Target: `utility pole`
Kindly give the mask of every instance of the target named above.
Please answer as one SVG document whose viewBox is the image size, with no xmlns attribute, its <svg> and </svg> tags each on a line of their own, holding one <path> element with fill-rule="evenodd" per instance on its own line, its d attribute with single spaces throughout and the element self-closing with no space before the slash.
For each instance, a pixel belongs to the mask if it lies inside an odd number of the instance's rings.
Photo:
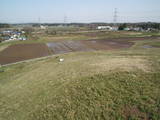
<svg viewBox="0 0 160 120">
<path fill-rule="evenodd" d="M 118 15 L 117 14 L 118 12 L 116 7 L 115 9 L 113 19 L 114 26 L 116 26 L 117 22 Z"/>
<path fill-rule="evenodd" d="M 41 25 L 41 18 L 40 17 L 38 18 L 39 28 Z"/>
<path fill-rule="evenodd" d="M 68 23 L 67 22 L 67 16 L 65 14 L 64 19 L 64 24 Z"/>
</svg>

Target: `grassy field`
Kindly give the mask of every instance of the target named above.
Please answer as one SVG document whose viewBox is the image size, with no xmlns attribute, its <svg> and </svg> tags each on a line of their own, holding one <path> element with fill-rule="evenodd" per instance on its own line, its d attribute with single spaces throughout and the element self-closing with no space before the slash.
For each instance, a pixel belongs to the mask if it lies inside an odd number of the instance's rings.
<svg viewBox="0 0 160 120">
<path fill-rule="evenodd" d="M 148 44 L 159 44 L 159 40 L 148 41 L 138 41 L 132 48 L 110 51 L 83 52 L 64 54 L 66 55 L 58 55 L 52 58 L 25 63 L 18 64 L 0 68 L 0 120 L 159 120 L 160 118 L 160 48 L 144 48 L 141 46 Z M 64 58 L 64 62 L 59 62 L 59 58 Z M 43 40 L 37 42 L 46 42 L 44 37 Z M 1 48 L 5 45 L 10 43 L 1 44 Z M 68 38 L 64 40 L 70 39 Z"/>
<path fill-rule="evenodd" d="M 44 43 L 57 41 L 70 40 L 80 40 L 97 39 L 113 38 L 126 37 L 139 37 L 156 36 L 160 36 L 160 32 L 141 32 L 123 31 L 112 32 L 108 31 L 84 31 L 72 32 L 68 32 L 71 29 L 67 29 L 67 32 L 64 31 L 66 29 L 62 29 L 63 31 L 58 31 L 56 35 L 52 34 L 48 34 L 43 31 L 41 32 L 38 31 L 39 29 L 33 33 L 28 36 L 26 41 L 15 41 L 0 43 L 0 50 L 1 50 L 5 47 L 3 46 L 7 46 L 15 44 L 21 44 L 38 43 Z M 53 31 L 55 30 L 54 28 Z"/>
</svg>

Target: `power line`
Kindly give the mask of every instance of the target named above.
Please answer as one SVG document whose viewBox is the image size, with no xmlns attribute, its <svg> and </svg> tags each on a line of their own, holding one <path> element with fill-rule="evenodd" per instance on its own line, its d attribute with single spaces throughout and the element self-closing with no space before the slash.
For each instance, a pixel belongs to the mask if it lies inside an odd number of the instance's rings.
<svg viewBox="0 0 160 120">
<path fill-rule="evenodd" d="M 116 25 L 118 16 L 117 14 L 118 12 L 117 13 L 117 8 L 115 8 L 113 19 L 114 25 Z"/>
<path fill-rule="evenodd" d="M 64 18 L 64 22 L 66 25 L 67 21 L 67 16 L 65 14 Z"/>
<path fill-rule="evenodd" d="M 42 18 L 38 17 L 38 21 L 39 27 L 41 24 L 41 19 Z"/>
</svg>

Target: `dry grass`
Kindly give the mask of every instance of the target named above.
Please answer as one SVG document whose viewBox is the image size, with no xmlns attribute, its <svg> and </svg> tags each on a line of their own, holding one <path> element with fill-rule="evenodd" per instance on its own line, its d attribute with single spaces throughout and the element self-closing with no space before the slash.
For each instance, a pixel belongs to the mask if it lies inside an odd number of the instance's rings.
<svg viewBox="0 0 160 120">
<path fill-rule="evenodd" d="M 80 53 L 71 53 L 51 58 L 13 65 L 0 68 L 5 71 L 0 73 L 0 120 L 58 120 L 62 119 L 71 120 L 86 120 L 105 119 L 114 120 L 137 119 L 145 119 L 160 120 L 159 112 L 160 100 L 159 94 L 160 88 L 160 84 L 159 80 L 160 76 L 160 60 L 159 49 L 144 49 L 136 44 L 131 50 L 117 51 L 103 51 Z M 59 62 L 59 58 L 64 58 L 64 62 Z M 130 111 L 127 114 L 126 111 Z"/>
<path fill-rule="evenodd" d="M 150 70 L 147 59 L 143 59 L 146 57 L 132 56 L 133 57 L 108 55 L 106 52 L 89 52 L 87 53 L 72 53 L 42 60 L 30 62 L 31 63 L 23 63 L 9 66 L 4 68 L 5 72 L 0 74 L 0 119 L 8 120 L 9 119 L 24 120 L 31 119 L 35 120 L 54 119 L 62 119 L 67 117 L 68 120 L 77 118 L 91 119 L 90 113 L 95 112 L 98 117 L 101 118 L 101 112 L 106 112 L 106 117 L 115 119 L 116 115 L 108 116 L 113 108 L 108 108 L 110 106 L 105 106 L 109 109 L 107 111 L 98 105 L 112 105 L 116 104 L 113 99 L 118 99 L 122 102 L 122 97 L 123 96 L 125 98 L 124 103 L 131 100 L 127 97 L 132 93 L 125 93 L 127 92 L 136 90 L 141 90 L 138 84 L 143 87 L 141 84 L 142 79 L 143 80 L 147 91 L 149 83 L 149 89 L 153 89 L 153 94 L 156 94 L 157 88 L 150 87 L 151 84 L 149 80 L 145 82 L 143 79 L 147 79 L 147 76 L 141 79 L 141 74 L 151 74 L 145 71 Z M 134 98 L 140 100 L 138 91 L 131 96 Z M 121 96 L 116 95 L 118 90 L 122 91 L 124 94 Z M 123 85 L 124 83 L 124 87 L 128 86 L 129 91 L 126 91 L 126 88 L 123 89 L 118 87 Z M 64 58 L 64 62 L 59 63 L 59 58 Z M 90 106 L 88 106 L 88 100 L 91 104 L 93 101 L 93 108 Z M 107 94 L 99 96 L 100 92 Z M 119 116 L 118 108 L 116 110 Z M 97 111 L 98 107 L 101 111 Z M 97 90 L 99 88 L 99 93 Z M 86 116 L 81 115 L 85 114 Z"/>
<path fill-rule="evenodd" d="M 2 51 L 8 47 L 10 45 L 2 45 L 4 46 L 0 46 L 0 51 Z"/>
<path fill-rule="evenodd" d="M 92 63 L 90 64 L 94 66 L 101 71 L 103 70 L 105 71 L 114 70 L 118 69 L 124 71 L 133 71 L 138 69 L 143 71 L 146 72 L 150 70 L 150 67 L 146 59 L 139 58 L 139 57 L 130 58 L 124 57 L 124 58 L 122 57 L 118 57 L 120 58 L 115 58 L 103 59 L 103 58 L 95 62 L 97 63 L 93 64 Z"/>
</svg>

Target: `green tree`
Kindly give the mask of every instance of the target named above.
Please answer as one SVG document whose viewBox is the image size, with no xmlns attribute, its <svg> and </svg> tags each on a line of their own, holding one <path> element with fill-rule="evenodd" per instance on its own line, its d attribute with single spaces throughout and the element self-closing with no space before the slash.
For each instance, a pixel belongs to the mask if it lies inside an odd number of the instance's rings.
<svg viewBox="0 0 160 120">
<path fill-rule="evenodd" d="M 127 25 L 125 22 L 124 24 L 120 25 L 118 29 L 119 30 L 124 30 L 125 27 L 126 29 Z"/>
<path fill-rule="evenodd" d="M 11 27 L 9 24 L 1 23 L 0 24 L 0 28 L 7 28 Z"/>
</svg>

